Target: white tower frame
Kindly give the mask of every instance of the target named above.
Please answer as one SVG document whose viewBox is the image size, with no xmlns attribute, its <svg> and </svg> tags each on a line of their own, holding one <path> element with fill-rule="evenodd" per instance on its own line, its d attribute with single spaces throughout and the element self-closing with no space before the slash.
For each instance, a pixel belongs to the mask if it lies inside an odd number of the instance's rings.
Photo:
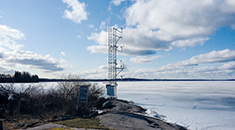
<svg viewBox="0 0 235 130">
<path fill-rule="evenodd" d="M 117 83 L 116 78 L 117 80 L 117 76 L 124 68 L 124 64 L 119 67 L 117 67 L 117 52 L 120 47 L 122 50 L 122 47 L 117 45 L 118 41 L 122 38 L 122 28 L 119 30 L 113 27 L 109 27 L 111 28 L 108 28 L 108 73 L 109 85 L 106 86 L 112 87 L 113 90 L 114 88 L 114 93 L 110 94 L 108 94 L 108 96 L 116 98 L 117 96 Z M 117 70 L 119 70 L 118 74 L 117 71 Z M 107 88 L 108 90 L 108 87 Z"/>
</svg>

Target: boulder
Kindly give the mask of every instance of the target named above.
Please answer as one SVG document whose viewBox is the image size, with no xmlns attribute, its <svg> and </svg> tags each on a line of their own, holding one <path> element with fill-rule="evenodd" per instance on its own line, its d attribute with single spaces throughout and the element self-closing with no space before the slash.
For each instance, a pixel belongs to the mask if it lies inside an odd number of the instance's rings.
<svg viewBox="0 0 235 130">
<path fill-rule="evenodd" d="M 107 102 L 103 103 L 102 108 L 105 109 L 111 109 L 116 106 L 114 105 L 113 104 L 111 101 L 105 101 Z"/>
<path fill-rule="evenodd" d="M 59 118 L 61 120 L 67 120 L 68 118 L 68 116 L 64 115 L 60 115 Z"/>
</svg>

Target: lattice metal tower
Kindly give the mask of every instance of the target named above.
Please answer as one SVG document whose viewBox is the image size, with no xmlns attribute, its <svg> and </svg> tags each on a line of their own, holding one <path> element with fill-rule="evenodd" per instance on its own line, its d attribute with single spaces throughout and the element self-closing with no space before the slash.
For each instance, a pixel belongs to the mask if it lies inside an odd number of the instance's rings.
<svg viewBox="0 0 235 130">
<path fill-rule="evenodd" d="M 116 98 L 117 96 L 117 83 L 116 79 L 118 74 L 124 69 L 124 64 L 119 67 L 117 67 L 118 63 L 117 62 L 117 51 L 120 49 L 122 49 L 122 47 L 117 45 L 118 41 L 122 38 L 121 33 L 122 35 L 122 28 L 119 30 L 113 27 L 109 27 L 111 28 L 108 28 L 108 74 L 109 84 L 106 85 L 107 89 L 107 94 L 108 96 Z M 119 72 L 116 71 L 120 70 L 119 71 Z"/>
</svg>

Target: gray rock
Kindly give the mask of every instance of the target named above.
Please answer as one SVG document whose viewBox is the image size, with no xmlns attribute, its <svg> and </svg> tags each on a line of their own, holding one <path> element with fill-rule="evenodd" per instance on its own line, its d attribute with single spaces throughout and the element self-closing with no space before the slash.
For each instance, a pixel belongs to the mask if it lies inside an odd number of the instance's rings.
<svg viewBox="0 0 235 130">
<path fill-rule="evenodd" d="M 67 120 L 69 118 L 65 115 L 60 115 L 59 118 L 61 120 Z"/>
<path fill-rule="evenodd" d="M 114 107 L 113 103 L 110 101 L 105 101 L 107 102 L 103 103 L 102 108 L 105 109 L 110 109 Z"/>
</svg>

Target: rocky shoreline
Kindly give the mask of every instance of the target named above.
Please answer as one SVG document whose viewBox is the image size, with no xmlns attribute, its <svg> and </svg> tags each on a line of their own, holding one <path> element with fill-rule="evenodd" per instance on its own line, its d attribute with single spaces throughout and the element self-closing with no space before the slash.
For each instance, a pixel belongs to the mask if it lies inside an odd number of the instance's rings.
<svg viewBox="0 0 235 130">
<path fill-rule="evenodd" d="M 109 129 L 118 130 L 186 130 L 188 129 L 184 127 L 177 124 L 168 123 L 161 118 L 157 118 L 146 116 L 146 109 L 134 104 L 133 102 L 129 102 L 124 100 L 115 99 L 111 99 L 103 104 L 103 109 L 101 110 L 97 110 L 93 113 L 89 115 L 89 118 L 98 118 L 100 121 L 100 125 L 105 127 Z M 56 128 L 63 128 L 67 129 L 68 128 L 77 130 L 81 130 L 84 128 L 71 128 L 66 126 L 50 123 L 32 128 L 27 129 L 30 130 L 42 130 Z"/>
<path fill-rule="evenodd" d="M 186 130 L 188 129 L 179 125 L 166 122 L 160 117 L 157 118 L 146 116 L 146 111 L 148 111 L 140 106 L 133 104 L 133 102 L 130 102 L 123 100 L 114 99 L 106 102 L 103 107 L 104 107 L 104 112 L 100 115 L 96 117 L 100 119 L 101 126 L 102 125 L 108 128 L 118 130 L 128 130 L 132 129 L 145 130 Z"/>
</svg>

